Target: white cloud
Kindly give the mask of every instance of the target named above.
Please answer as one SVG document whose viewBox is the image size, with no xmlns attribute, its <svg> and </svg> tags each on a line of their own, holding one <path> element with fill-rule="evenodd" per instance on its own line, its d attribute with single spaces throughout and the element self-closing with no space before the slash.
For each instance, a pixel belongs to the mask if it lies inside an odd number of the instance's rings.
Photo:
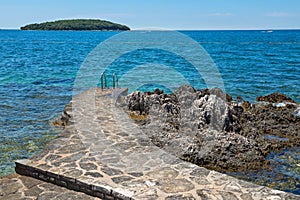
<svg viewBox="0 0 300 200">
<path fill-rule="evenodd" d="M 271 17 L 292 17 L 297 16 L 295 14 L 286 12 L 272 12 L 268 13 L 264 16 Z"/>
</svg>

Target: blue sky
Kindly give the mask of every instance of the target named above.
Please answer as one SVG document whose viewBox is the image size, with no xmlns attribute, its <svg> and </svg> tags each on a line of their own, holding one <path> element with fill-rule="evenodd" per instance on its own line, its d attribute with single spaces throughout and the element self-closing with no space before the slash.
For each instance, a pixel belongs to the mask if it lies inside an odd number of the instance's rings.
<svg viewBox="0 0 300 200">
<path fill-rule="evenodd" d="M 300 29 L 300 0 L 200 0 L 0 0 L 0 28 L 18 28 L 29 23 L 38 22 L 51 21 L 59 19 L 82 18 L 96 18 L 110 20 L 116 22 L 125 24 L 132 28 L 155 27 L 180 30 L 187 29 L 253 29 Z"/>
</svg>

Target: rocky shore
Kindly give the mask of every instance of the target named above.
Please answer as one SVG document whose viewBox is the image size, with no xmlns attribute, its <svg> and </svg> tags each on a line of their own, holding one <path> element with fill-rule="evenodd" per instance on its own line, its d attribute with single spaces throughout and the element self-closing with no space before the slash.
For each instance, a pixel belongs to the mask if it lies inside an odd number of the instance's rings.
<svg viewBox="0 0 300 200">
<path fill-rule="evenodd" d="M 217 89 L 211 90 L 196 91 L 189 86 L 183 86 L 171 95 L 167 95 L 158 90 L 152 93 L 136 93 L 118 98 L 117 105 L 122 106 L 128 113 L 131 118 L 115 104 L 115 97 L 126 91 L 122 89 L 114 90 L 105 90 L 98 88 L 92 88 L 76 96 L 65 108 L 61 118 L 57 121 L 57 125 L 63 126 L 64 130 L 42 152 L 30 159 L 16 161 L 16 174 L 0 178 L 0 199 L 136 199 L 239 199 L 243 200 L 270 199 L 299 199 L 299 196 L 241 180 L 182 160 L 163 150 L 167 150 L 175 155 L 191 156 L 195 160 L 208 154 L 208 150 L 217 147 L 224 151 L 226 157 L 226 151 L 233 152 L 233 147 L 242 146 L 246 154 L 251 155 L 261 151 L 260 142 L 239 134 L 242 129 L 237 129 L 239 120 L 232 111 L 232 106 L 243 107 L 229 96 Z M 240 157 L 245 160 L 249 159 L 242 155 L 231 155 L 237 161 Z M 95 100 L 94 108 L 90 109 L 90 100 Z M 202 154 L 193 149 L 200 150 L 207 148 Z M 200 110 L 195 110 L 194 105 L 198 105 Z M 258 158 L 251 158 L 255 162 L 259 162 Z M 297 111 L 291 115 L 297 118 Z M 143 133 L 153 133 L 152 137 Z M 135 119 L 139 126 L 134 123 L 131 119 Z M 227 166 L 236 165 L 233 161 Z M 255 149 L 244 149 L 248 146 Z M 241 147 L 236 151 L 244 151 Z M 218 121 L 220 115 L 223 121 Z M 257 155 L 264 158 L 263 154 Z M 211 157 L 217 154 L 213 152 Z"/>
<path fill-rule="evenodd" d="M 153 143 L 168 152 L 182 159 L 207 168 L 225 172 L 255 170 L 264 169 L 270 167 L 269 162 L 266 158 L 271 152 L 281 150 L 288 147 L 299 146 L 300 142 L 300 105 L 285 95 L 277 93 L 266 96 L 257 97 L 257 102 L 253 104 L 239 97 L 235 100 L 229 95 L 216 88 L 210 90 L 206 89 L 197 91 L 192 87 L 185 84 L 171 94 L 166 94 L 162 91 L 158 90 L 144 93 L 137 91 L 122 98 L 118 103 L 140 127 L 145 134 L 148 135 Z"/>
</svg>

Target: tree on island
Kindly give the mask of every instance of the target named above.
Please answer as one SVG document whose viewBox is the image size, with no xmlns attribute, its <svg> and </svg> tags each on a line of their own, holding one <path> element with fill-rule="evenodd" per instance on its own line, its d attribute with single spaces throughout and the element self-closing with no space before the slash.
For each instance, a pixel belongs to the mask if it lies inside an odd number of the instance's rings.
<svg viewBox="0 0 300 200">
<path fill-rule="evenodd" d="M 21 27 L 21 30 L 102 30 L 100 31 L 109 30 L 121 30 L 123 31 L 130 30 L 130 28 L 124 25 L 119 24 L 104 20 L 92 19 L 73 19 L 69 20 L 59 20 L 52 22 L 37 23 L 31 24 Z"/>
</svg>

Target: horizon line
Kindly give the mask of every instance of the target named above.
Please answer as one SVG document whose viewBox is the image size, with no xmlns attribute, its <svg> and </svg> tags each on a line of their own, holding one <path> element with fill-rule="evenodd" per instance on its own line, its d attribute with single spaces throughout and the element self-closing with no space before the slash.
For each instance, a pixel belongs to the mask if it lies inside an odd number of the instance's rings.
<svg viewBox="0 0 300 200">
<path fill-rule="evenodd" d="M 236 28 L 231 28 L 233 29 L 227 28 L 229 29 L 166 29 L 164 30 L 175 31 L 276 31 L 293 30 L 300 30 L 300 28 L 265 28 L 267 29 L 260 28 L 246 29 L 240 28 L 242 29 Z M 80 30 L 30 30 L 33 31 L 82 31 Z M 0 28 L 0 30 L 22 30 L 19 28 Z M 102 30 L 82 30 L 85 31 L 98 31 L 100 32 Z M 131 29 L 130 31 L 140 30 L 144 30 L 142 29 Z M 163 30 L 165 29 L 160 29 Z M 29 30 L 24 30 L 27 31 Z"/>
</svg>

